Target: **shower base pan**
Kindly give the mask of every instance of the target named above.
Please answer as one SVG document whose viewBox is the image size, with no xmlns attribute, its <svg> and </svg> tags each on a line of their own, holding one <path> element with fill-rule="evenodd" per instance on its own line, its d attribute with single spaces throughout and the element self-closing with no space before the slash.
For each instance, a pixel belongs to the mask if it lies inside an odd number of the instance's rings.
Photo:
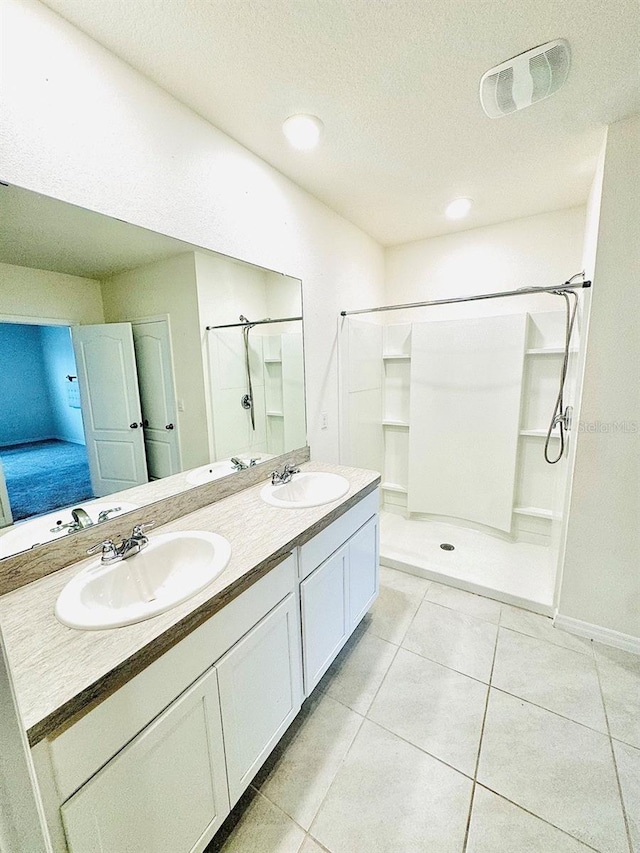
<svg viewBox="0 0 640 853">
<path fill-rule="evenodd" d="M 553 549 L 543 545 L 509 542 L 480 531 L 436 521 L 409 519 L 397 514 L 383 511 L 381 517 L 380 561 L 382 565 L 485 596 L 548 616 L 553 614 L 553 602 L 555 582 L 555 564 Z M 449 545 L 454 547 L 443 549 L 441 545 Z"/>
</svg>

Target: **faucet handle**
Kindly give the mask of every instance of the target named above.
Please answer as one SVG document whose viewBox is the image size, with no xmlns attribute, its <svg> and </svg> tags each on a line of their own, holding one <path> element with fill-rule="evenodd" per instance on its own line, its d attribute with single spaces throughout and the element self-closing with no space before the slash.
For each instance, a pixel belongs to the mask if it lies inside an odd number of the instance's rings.
<svg viewBox="0 0 640 853">
<path fill-rule="evenodd" d="M 120 512 L 123 507 L 117 506 L 104 510 L 100 511 L 98 518 L 98 523 L 102 523 L 105 521 L 109 520 L 110 515 L 113 513 Z"/>
<path fill-rule="evenodd" d="M 134 537 L 143 535 L 145 530 L 149 529 L 155 526 L 156 522 L 154 519 L 150 521 L 145 523 L 135 525 L 133 528 L 132 535 Z"/>
<path fill-rule="evenodd" d="M 110 556 L 116 554 L 116 545 L 112 539 L 106 539 L 88 549 L 86 553 L 92 555 L 101 550 L 103 556 Z"/>
</svg>

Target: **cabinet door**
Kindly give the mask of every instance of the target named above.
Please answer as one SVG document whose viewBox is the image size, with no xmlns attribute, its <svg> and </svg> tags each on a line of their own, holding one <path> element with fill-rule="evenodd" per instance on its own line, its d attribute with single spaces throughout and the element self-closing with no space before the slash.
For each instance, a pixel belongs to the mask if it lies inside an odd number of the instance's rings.
<svg viewBox="0 0 640 853">
<path fill-rule="evenodd" d="M 351 633 L 371 606 L 378 595 L 379 585 L 379 535 L 378 516 L 373 516 L 349 541 L 349 624 Z"/>
<path fill-rule="evenodd" d="M 346 641 L 349 634 L 348 601 L 348 545 L 345 545 L 323 563 L 300 584 L 303 633 L 303 655 L 305 695 L 309 695 Z"/>
<path fill-rule="evenodd" d="M 212 668 L 181 696 L 60 808 L 70 853 L 193 853 L 202 851 L 229 811 L 216 670 Z"/>
<path fill-rule="evenodd" d="M 217 663 L 230 799 L 232 807 L 298 712 L 302 699 L 299 614 L 295 597 L 291 594 L 244 637 Z"/>
</svg>

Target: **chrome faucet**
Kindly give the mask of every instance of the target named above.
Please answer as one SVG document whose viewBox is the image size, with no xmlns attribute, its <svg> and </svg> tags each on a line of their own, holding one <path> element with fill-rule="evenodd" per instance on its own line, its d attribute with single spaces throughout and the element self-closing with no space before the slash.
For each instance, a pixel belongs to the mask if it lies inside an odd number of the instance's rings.
<svg viewBox="0 0 640 853">
<path fill-rule="evenodd" d="M 101 551 L 101 563 L 106 564 L 126 559 L 138 553 L 147 546 L 149 540 L 143 531 L 155 525 L 155 520 L 144 524 L 134 526 L 131 536 L 123 539 L 120 545 L 116 545 L 114 541 L 110 539 L 105 540 L 87 550 L 87 554 L 93 554 Z"/>
<path fill-rule="evenodd" d="M 281 473 L 277 469 L 271 473 L 271 481 L 272 485 L 279 485 L 289 483 L 292 479 L 294 474 L 300 473 L 300 468 L 294 466 L 286 463 Z"/>
<path fill-rule="evenodd" d="M 239 471 L 246 470 L 250 467 L 254 467 L 257 463 L 257 458 L 250 458 L 249 462 L 248 464 L 244 462 L 238 457 L 232 457 L 230 461 L 235 471 Z"/>
<path fill-rule="evenodd" d="M 82 507 L 78 507 L 71 510 L 71 514 L 76 526 L 76 529 L 83 529 L 94 525 L 94 523 L 86 511 Z"/>
<path fill-rule="evenodd" d="M 55 533 L 66 529 L 70 533 L 87 528 L 94 525 L 94 523 L 86 511 L 82 507 L 77 507 L 71 510 L 72 521 L 65 524 L 61 523 L 50 529 L 50 532 Z"/>
</svg>

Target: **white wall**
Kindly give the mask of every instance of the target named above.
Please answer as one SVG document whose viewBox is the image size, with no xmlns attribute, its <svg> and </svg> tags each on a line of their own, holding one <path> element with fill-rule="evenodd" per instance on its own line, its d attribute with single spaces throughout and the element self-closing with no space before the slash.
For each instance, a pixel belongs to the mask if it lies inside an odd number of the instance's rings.
<svg viewBox="0 0 640 853">
<path fill-rule="evenodd" d="M 599 225 L 581 414 L 582 430 L 578 436 L 564 567 L 559 606 L 559 615 L 604 627 L 635 638 L 640 638 L 640 330 L 640 244 L 638 237 L 640 226 L 640 116 L 609 126 L 606 146 Z"/>
<path fill-rule="evenodd" d="M 9 316 L 14 318 L 59 320 L 71 323 L 103 323 L 104 319 L 102 300 L 99 282 L 86 278 L 54 272 L 0 263 L 0 316 Z"/>
<path fill-rule="evenodd" d="M 411 243 L 388 249 L 386 255 L 386 303 L 393 304 L 509 290 L 527 286 L 547 286 L 561 283 L 581 269 L 586 208 L 575 207 Z M 543 439 L 523 438 L 520 444 L 516 504 L 553 510 L 554 522 L 520 514 L 513 518 L 516 535 L 537 542 L 551 542 L 558 548 L 559 532 L 551 528 L 560 528 L 569 465 L 566 458 L 551 468 L 543 459 Z M 527 311 L 532 314 L 531 329 L 538 326 L 545 340 L 530 340 L 528 347 L 562 346 L 564 302 L 554 296 L 541 295 L 489 300 L 382 314 L 388 323 L 471 318 Z M 544 429 L 551 416 L 560 366 L 559 360 L 527 358 L 524 376 L 523 428 Z M 576 403 L 572 370 L 565 403 Z M 401 436 L 390 433 L 387 440 L 396 439 L 402 449 Z M 572 344 L 577 347 L 579 337 L 577 328 Z M 530 496 L 535 493 L 544 500 L 533 501 Z"/>
<path fill-rule="evenodd" d="M 381 303 L 383 288 L 383 251 L 372 239 L 336 214 L 35 0 L 4 0 L 3 53 L 6 70 L 2 91 L 1 179 L 302 279 L 304 290 L 307 397 L 310 442 L 315 459 L 338 460 L 338 440 L 336 332 L 339 309 Z M 320 413 L 328 412 L 328 429 L 320 430 Z"/>
<path fill-rule="evenodd" d="M 209 453 L 204 379 L 200 341 L 198 307 L 194 253 L 188 252 L 111 277 L 103 282 L 102 289 L 106 322 L 128 321 L 169 314 L 177 399 L 183 402 L 183 411 L 177 412 L 183 469 L 188 469 L 207 463 L 210 458 Z"/>
<path fill-rule="evenodd" d="M 582 269 L 582 251 L 585 222 L 585 207 L 578 207 L 547 213 L 406 244 L 388 249 L 386 255 L 386 304 L 401 303 L 515 289 L 526 286 L 547 286 L 560 283 Z M 388 314 L 389 322 L 409 322 L 426 319 L 443 319 L 451 317 L 470 317 L 524 311 L 556 311 L 562 305 L 557 298 L 543 295 L 534 298 L 528 297 L 486 301 Z"/>
</svg>

